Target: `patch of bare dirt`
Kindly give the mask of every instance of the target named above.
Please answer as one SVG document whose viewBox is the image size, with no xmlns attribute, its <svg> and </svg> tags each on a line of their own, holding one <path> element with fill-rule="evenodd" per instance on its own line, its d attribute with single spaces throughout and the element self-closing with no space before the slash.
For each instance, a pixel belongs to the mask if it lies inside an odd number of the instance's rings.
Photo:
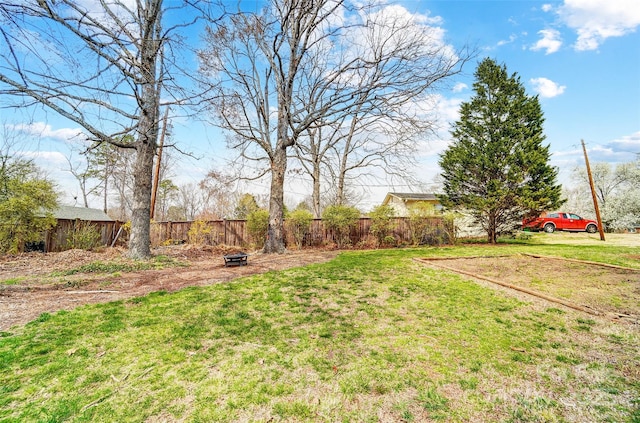
<svg viewBox="0 0 640 423">
<path fill-rule="evenodd" d="M 98 252 L 75 250 L 49 254 L 31 253 L 0 258 L 0 280 L 17 279 L 14 284 L 0 284 L 0 330 L 7 330 L 16 325 L 21 325 L 33 320 L 43 313 L 61 310 L 69 310 L 84 304 L 107 302 L 131 298 L 162 290 L 172 292 L 190 286 L 202 286 L 229 281 L 242 276 L 262 273 L 272 270 L 279 270 L 328 261 L 337 255 L 337 251 L 302 250 L 288 252 L 284 254 L 263 254 L 259 252 L 249 253 L 247 266 L 224 267 L 223 255 L 239 252 L 238 248 L 198 247 L 185 245 L 156 248 L 152 254 L 166 256 L 189 263 L 187 267 L 173 267 L 160 270 L 149 270 L 126 273 L 102 274 L 81 274 L 64 277 L 50 277 L 52 272 L 71 269 L 97 262 L 127 262 L 124 249 L 108 249 Z"/>
<path fill-rule="evenodd" d="M 602 266 L 586 262 L 571 261 L 560 258 L 540 257 L 541 258 L 523 255 L 513 256 L 460 258 L 429 261 L 437 265 L 462 272 L 466 274 L 497 281 L 527 289 L 542 295 L 567 301 L 572 304 L 610 316 L 617 316 L 636 323 L 640 323 L 640 270 L 619 268 Z"/>
</svg>

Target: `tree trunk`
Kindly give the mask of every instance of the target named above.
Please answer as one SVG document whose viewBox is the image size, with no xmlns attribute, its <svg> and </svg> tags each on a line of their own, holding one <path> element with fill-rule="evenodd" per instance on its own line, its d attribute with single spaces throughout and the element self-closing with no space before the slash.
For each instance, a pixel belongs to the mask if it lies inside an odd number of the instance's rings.
<svg viewBox="0 0 640 423">
<path fill-rule="evenodd" d="M 313 164 L 313 172 L 312 177 L 313 183 L 312 200 L 313 214 L 316 219 L 321 217 L 320 191 L 320 165 L 319 161 L 315 160 Z"/>
<path fill-rule="evenodd" d="M 336 194 L 336 201 L 335 199 L 337 205 L 345 205 L 346 200 L 345 189 L 346 169 L 346 165 L 347 155 L 345 154 L 342 158 L 341 165 L 339 170 L 337 183 Z"/>
<path fill-rule="evenodd" d="M 286 147 L 279 147 L 275 149 L 271 163 L 271 172 L 272 178 L 271 182 L 269 212 L 269 223 L 267 237 L 264 249 L 265 253 L 285 253 L 284 232 L 284 181 L 287 164 Z"/>
<path fill-rule="evenodd" d="M 103 202 L 103 210 L 105 214 L 108 212 L 108 205 L 107 201 L 108 195 L 108 187 L 109 169 L 108 162 L 105 162 L 105 170 L 104 181 Z"/>
<path fill-rule="evenodd" d="M 488 220 L 489 218 L 488 242 L 491 244 L 496 244 L 497 242 L 496 225 L 496 215 L 495 211 L 491 211 L 490 210 Z"/>
<path fill-rule="evenodd" d="M 143 142 L 140 142 L 134 167 L 134 181 L 133 202 L 131 222 L 131 234 L 129 244 L 129 257 L 135 259 L 145 259 L 151 257 L 150 244 L 150 211 L 153 161 L 155 153 L 155 143 L 148 139 Z M 149 138 L 143 136 L 141 133 L 140 138 Z"/>
<path fill-rule="evenodd" d="M 356 129 L 357 112 L 353 117 L 347 137 L 345 139 L 345 143 L 341 158 L 338 177 L 336 201 L 338 205 L 345 205 L 346 201 L 345 186 L 349 155 L 353 152 L 351 143 Z"/>
<path fill-rule="evenodd" d="M 321 202 L 320 198 L 321 170 L 322 160 L 323 154 L 321 154 L 320 150 L 322 143 L 322 133 L 321 129 L 309 131 L 309 160 L 311 163 L 310 175 L 312 180 L 312 194 L 311 198 L 313 215 L 316 219 L 321 217 Z"/>
<path fill-rule="evenodd" d="M 87 180 L 83 181 L 81 189 L 83 198 L 83 203 L 85 208 L 88 208 L 88 196 L 86 192 L 86 181 Z"/>
<path fill-rule="evenodd" d="M 134 166 L 134 186 L 131 225 L 131 235 L 129 245 L 129 257 L 136 259 L 146 259 L 151 256 L 150 245 L 150 220 L 153 166 L 155 154 L 157 150 L 160 89 L 156 77 L 157 68 L 156 66 L 158 43 L 155 38 L 156 34 L 154 29 L 150 29 L 140 48 L 143 74 L 145 82 L 142 86 L 140 97 L 141 111 L 138 123 L 136 149 L 137 154 Z"/>
</svg>

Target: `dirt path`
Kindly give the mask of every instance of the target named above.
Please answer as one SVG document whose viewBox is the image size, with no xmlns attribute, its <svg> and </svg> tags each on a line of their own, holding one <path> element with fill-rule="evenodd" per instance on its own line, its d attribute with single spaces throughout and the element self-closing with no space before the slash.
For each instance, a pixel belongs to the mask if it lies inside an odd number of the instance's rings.
<svg viewBox="0 0 640 423">
<path fill-rule="evenodd" d="M 225 267 L 220 255 L 214 255 L 210 252 L 199 257 L 189 257 L 190 267 L 176 267 L 160 270 L 151 270 L 113 275 L 81 275 L 82 283 L 75 283 L 76 278 L 63 283 L 35 284 L 32 280 L 57 268 L 58 263 L 68 269 L 80 264 L 97 260 L 95 254 L 80 252 L 75 253 L 82 259 L 69 260 L 73 253 L 63 253 L 42 255 L 0 263 L 0 279 L 5 280 L 18 274 L 26 274 L 31 278 L 14 285 L 0 285 L 0 331 L 5 331 L 16 325 L 22 325 L 37 318 L 41 313 L 69 310 L 85 304 L 108 302 L 142 296 L 152 292 L 164 290 L 170 292 L 191 286 L 203 286 L 232 280 L 238 277 L 301 266 L 328 261 L 337 255 L 337 251 L 321 251 L 303 250 L 280 255 L 251 254 L 247 266 L 235 267 Z M 106 256 L 115 256 L 113 252 Z"/>
</svg>

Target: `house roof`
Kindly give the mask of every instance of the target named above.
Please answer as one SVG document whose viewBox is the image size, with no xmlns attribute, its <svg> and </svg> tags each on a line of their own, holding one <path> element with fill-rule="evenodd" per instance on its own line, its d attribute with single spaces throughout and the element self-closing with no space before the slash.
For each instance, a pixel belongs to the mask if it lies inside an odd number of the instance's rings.
<svg viewBox="0 0 640 423">
<path fill-rule="evenodd" d="M 384 203 L 387 203 L 391 197 L 396 197 L 404 201 L 410 201 L 408 200 L 419 201 L 437 201 L 438 199 L 435 193 L 401 193 L 389 192 L 385 198 Z"/>
<path fill-rule="evenodd" d="M 91 208 L 68 206 L 60 206 L 52 212 L 55 219 L 77 220 L 75 219 L 90 221 L 113 221 L 103 210 Z"/>
</svg>

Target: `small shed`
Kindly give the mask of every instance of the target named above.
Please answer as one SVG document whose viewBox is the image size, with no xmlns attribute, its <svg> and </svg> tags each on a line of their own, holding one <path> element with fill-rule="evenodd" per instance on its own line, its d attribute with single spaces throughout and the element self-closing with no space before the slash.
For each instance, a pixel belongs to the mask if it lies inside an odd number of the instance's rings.
<svg viewBox="0 0 640 423">
<path fill-rule="evenodd" d="M 402 217 L 409 217 L 409 209 L 416 204 L 425 203 L 433 207 L 434 214 L 441 213 L 443 208 L 436 194 L 432 193 L 402 193 L 388 192 L 382 204 L 383 205 L 389 205 L 394 208 L 397 216 Z"/>
<path fill-rule="evenodd" d="M 113 222 L 114 220 L 109 217 L 103 210 L 99 209 L 82 207 L 68 206 L 60 206 L 52 212 L 55 219 L 62 220 L 78 220 L 83 221 L 106 222 Z"/>
<path fill-rule="evenodd" d="M 46 232 L 45 243 L 45 252 L 62 251 L 75 247 L 69 244 L 70 235 L 75 231 L 81 230 L 84 227 L 90 226 L 100 233 L 100 244 L 109 246 L 114 239 L 121 224 L 108 216 L 103 210 L 91 208 L 68 206 L 60 206 L 51 212 L 57 221 L 56 227 Z"/>
</svg>

